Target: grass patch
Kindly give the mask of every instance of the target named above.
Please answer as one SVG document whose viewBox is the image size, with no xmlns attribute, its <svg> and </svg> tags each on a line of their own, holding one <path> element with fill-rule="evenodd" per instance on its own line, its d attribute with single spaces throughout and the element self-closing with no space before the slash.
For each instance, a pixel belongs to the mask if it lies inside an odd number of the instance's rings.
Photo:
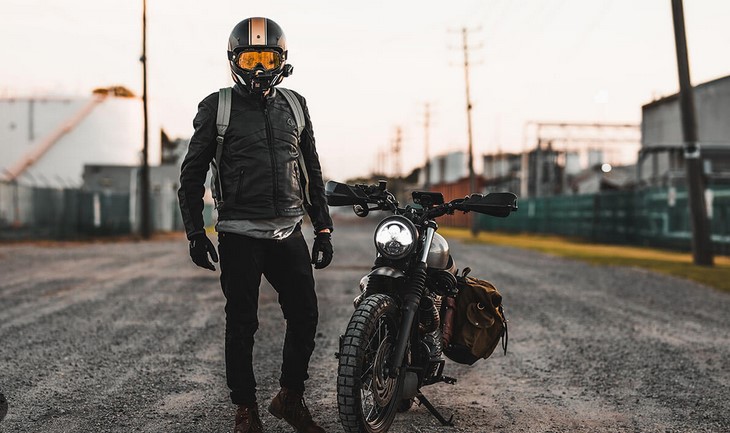
<svg viewBox="0 0 730 433">
<path fill-rule="evenodd" d="M 443 236 L 468 242 L 486 243 L 534 250 L 549 254 L 583 261 L 598 265 L 628 266 L 642 268 L 691 280 L 725 291 L 730 292 L 730 256 L 715 256 L 715 267 L 694 266 L 691 254 L 650 248 L 587 243 L 580 240 L 548 235 L 526 234 L 481 233 L 474 239 L 468 229 L 449 228 L 443 227 L 439 231 Z"/>
</svg>

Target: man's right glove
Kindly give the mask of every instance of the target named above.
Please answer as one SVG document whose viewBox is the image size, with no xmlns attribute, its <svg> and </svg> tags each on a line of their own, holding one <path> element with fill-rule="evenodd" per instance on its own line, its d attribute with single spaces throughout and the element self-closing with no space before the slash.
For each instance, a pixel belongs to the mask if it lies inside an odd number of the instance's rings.
<svg viewBox="0 0 730 433">
<path fill-rule="evenodd" d="M 189 244 L 189 252 L 192 260 L 197 266 L 215 271 L 215 266 L 209 261 L 208 254 L 209 254 L 213 261 L 217 263 L 219 259 L 215 247 L 205 234 L 201 233 L 193 236 Z"/>
<path fill-rule="evenodd" d="M 331 263 L 333 256 L 333 248 L 331 242 L 331 234 L 328 232 L 320 232 L 316 234 L 312 249 L 312 259 L 311 263 L 314 264 L 314 269 L 323 269 Z"/>
</svg>

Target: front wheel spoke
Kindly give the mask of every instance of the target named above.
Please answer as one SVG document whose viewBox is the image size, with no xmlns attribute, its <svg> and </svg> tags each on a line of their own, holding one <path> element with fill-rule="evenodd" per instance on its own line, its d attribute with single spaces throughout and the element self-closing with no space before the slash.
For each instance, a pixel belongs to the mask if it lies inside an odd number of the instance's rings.
<svg viewBox="0 0 730 433">
<path fill-rule="evenodd" d="M 374 401 L 373 404 L 365 418 L 366 418 L 367 421 L 371 421 L 377 418 L 377 410 L 378 406 Z"/>
<path fill-rule="evenodd" d="M 363 402 L 366 403 L 372 400 L 372 404 L 370 405 L 374 405 L 374 397 L 372 391 L 367 390 L 369 391 L 363 395 Z"/>
<path fill-rule="evenodd" d="M 366 347 L 376 351 L 379 345 L 378 342 L 381 341 L 379 333 L 379 329 L 370 337 L 367 343 Z"/>
<path fill-rule="evenodd" d="M 372 377 L 370 377 L 370 380 L 362 380 L 362 387 L 363 391 L 371 392 L 372 394 Z"/>
<path fill-rule="evenodd" d="M 371 364 L 366 371 L 363 372 L 361 376 L 361 382 L 362 382 L 370 376 L 370 380 L 372 381 L 372 375 L 373 365 Z"/>
<path fill-rule="evenodd" d="M 373 343 L 378 342 L 374 345 L 375 351 L 379 346 L 379 342 L 383 341 L 383 339 L 387 338 L 388 333 L 387 332 L 387 327 L 385 321 L 379 321 L 376 329 L 372 336 L 368 340 L 366 347 L 373 347 Z"/>
</svg>

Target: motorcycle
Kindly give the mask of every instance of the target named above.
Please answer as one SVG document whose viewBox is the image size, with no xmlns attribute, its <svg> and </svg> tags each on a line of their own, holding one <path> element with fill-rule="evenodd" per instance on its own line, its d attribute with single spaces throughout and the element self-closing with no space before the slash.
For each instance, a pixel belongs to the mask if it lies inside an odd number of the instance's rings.
<svg viewBox="0 0 730 433">
<path fill-rule="evenodd" d="M 356 215 L 364 217 L 376 209 L 392 213 L 381 221 L 375 230 L 374 241 L 377 253 L 373 268 L 360 282 L 360 293 L 354 300 L 355 310 L 340 341 L 339 351 L 334 355 L 338 358 L 337 399 L 340 420 L 346 433 L 384 433 L 391 427 L 397 412 L 407 411 L 415 401 L 424 405 L 444 426 L 453 426 L 453 414 L 448 420 L 430 403 L 420 390 L 424 386 L 440 383 L 455 384 L 456 379 L 443 375 L 445 361 L 443 357 L 441 313 L 442 300 L 458 295 L 456 267 L 446 240 L 437 233 L 437 218 L 459 211 L 480 213 L 498 217 L 506 217 L 517 208 L 517 196 L 512 193 L 475 194 L 445 202 L 442 193 L 418 191 L 412 193 L 413 203 L 402 208 L 383 180 L 375 185 L 351 185 L 330 181 L 325 186 L 328 205 L 333 206 L 352 206 Z"/>
</svg>

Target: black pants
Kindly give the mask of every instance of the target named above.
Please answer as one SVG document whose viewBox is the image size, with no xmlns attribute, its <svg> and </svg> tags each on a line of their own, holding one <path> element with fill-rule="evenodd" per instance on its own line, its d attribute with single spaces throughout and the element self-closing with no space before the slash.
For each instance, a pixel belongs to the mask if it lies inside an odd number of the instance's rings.
<svg viewBox="0 0 730 433">
<path fill-rule="evenodd" d="M 256 384 L 252 362 L 254 335 L 258 327 L 257 311 L 260 280 L 262 273 L 278 293 L 278 300 L 287 323 L 284 343 L 280 385 L 300 392 L 304 392 L 304 383 L 308 376 L 308 364 L 313 351 L 318 316 L 317 301 L 309 251 L 301 231 L 297 230 L 284 240 L 258 239 L 230 233 L 219 233 L 219 246 L 222 288 L 226 299 L 225 353 L 227 384 L 231 391 L 230 396 L 234 404 L 256 403 Z"/>
</svg>

